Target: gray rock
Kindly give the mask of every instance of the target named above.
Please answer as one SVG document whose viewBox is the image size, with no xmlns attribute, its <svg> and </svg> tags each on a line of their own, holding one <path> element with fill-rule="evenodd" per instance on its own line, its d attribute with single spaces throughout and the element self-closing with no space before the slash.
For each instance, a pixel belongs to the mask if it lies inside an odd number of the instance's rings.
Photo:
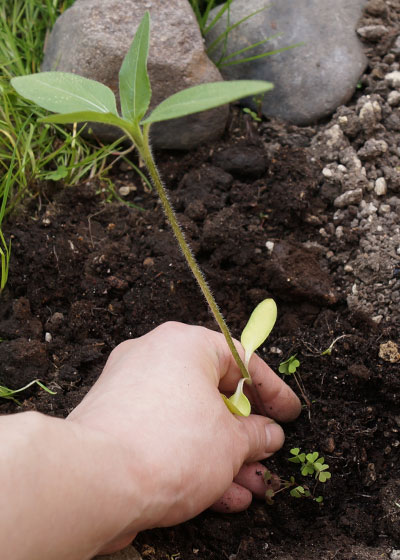
<svg viewBox="0 0 400 560">
<path fill-rule="evenodd" d="M 252 0 L 235 0 L 231 8 L 230 21 L 231 25 L 255 10 L 267 7 L 263 11 L 240 25 L 229 34 L 226 52 L 231 53 L 271 36 L 270 41 L 245 54 L 258 54 L 302 42 L 306 44 L 281 53 L 254 61 L 220 68 L 225 79 L 266 79 L 276 84 L 274 90 L 265 96 L 262 105 L 263 115 L 272 116 L 301 125 L 310 123 L 331 113 L 350 98 L 366 65 L 366 60 L 361 43 L 354 31 L 366 0 L 298 0 L 294 2 L 288 0 Z M 226 28 L 226 20 L 222 17 L 206 37 L 206 42 L 209 46 Z M 243 103 L 255 109 L 255 101 L 248 99 Z M 216 12 L 217 8 L 211 12 L 211 18 Z M 210 56 L 220 57 L 217 52 Z"/>
<path fill-rule="evenodd" d="M 395 88 L 399 88 L 400 86 L 400 71 L 396 70 L 387 74 L 386 73 L 385 80 L 391 87 Z"/>
<path fill-rule="evenodd" d="M 195 17 L 187 0 L 171 0 L 167 2 L 152 0 L 76 0 L 75 4 L 61 15 L 57 21 L 47 43 L 42 71 L 55 70 L 75 73 L 104 83 L 117 93 L 118 87 L 118 73 L 123 59 L 130 45 L 141 18 L 147 9 L 151 15 L 151 36 L 148 68 L 153 92 L 152 107 L 170 95 L 182 89 L 203 83 L 221 80 L 221 75 L 205 54 L 203 42 Z M 152 140 L 154 147 L 161 148 L 188 149 L 219 136 L 224 130 L 228 113 L 228 107 L 222 107 L 195 115 L 152 125 Z M 96 125 L 96 134 L 106 141 L 114 140 L 121 135 L 115 128 Z"/>
</svg>

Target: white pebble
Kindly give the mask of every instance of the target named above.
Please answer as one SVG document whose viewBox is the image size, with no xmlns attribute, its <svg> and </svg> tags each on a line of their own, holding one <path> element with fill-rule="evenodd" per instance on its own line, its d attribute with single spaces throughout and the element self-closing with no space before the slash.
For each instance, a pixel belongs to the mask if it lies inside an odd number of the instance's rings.
<svg viewBox="0 0 400 560">
<path fill-rule="evenodd" d="M 132 189 L 128 186 L 123 186 L 119 188 L 119 191 L 118 191 L 121 196 L 128 196 L 131 190 Z"/>
<path fill-rule="evenodd" d="M 377 316 L 373 316 L 372 319 L 374 322 L 378 324 L 381 323 L 382 319 L 383 319 L 383 315 L 375 315 Z"/>
<path fill-rule="evenodd" d="M 395 88 L 400 87 L 400 71 L 394 71 L 389 73 L 385 75 L 385 80 L 390 86 Z"/>
<path fill-rule="evenodd" d="M 325 167 L 322 171 L 323 176 L 327 178 L 331 178 L 333 175 L 333 171 L 327 167 Z"/>
<path fill-rule="evenodd" d="M 354 270 L 352 266 L 348 264 L 347 263 L 344 267 L 344 271 L 347 272 L 353 272 L 353 270 Z"/>
<path fill-rule="evenodd" d="M 375 192 L 378 196 L 382 196 L 386 194 L 387 192 L 387 183 L 384 177 L 379 177 L 375 182 L 374 190 Z"/>
<path fill-rule="evenodd" d="M 396 90 L 393 90 L 389 93 L 388 98 L 388 104 L 393 107 L 399 105 L 400 101 L 400 92 Z"/>
<path fill-rule="evenodd" d="M 274 249 L 274 245 L 275 243 L 271 241 L 267 241 L 265 244 L 266 247 L 269 252 L 272 253 L 273 249 Z"/>
<path fill-rule="evenodd" d="M 48 343 L 52 342 L 52 336 L 50 332 L 46 332 L 45 335 L 45 341 Z"/>
</svg>

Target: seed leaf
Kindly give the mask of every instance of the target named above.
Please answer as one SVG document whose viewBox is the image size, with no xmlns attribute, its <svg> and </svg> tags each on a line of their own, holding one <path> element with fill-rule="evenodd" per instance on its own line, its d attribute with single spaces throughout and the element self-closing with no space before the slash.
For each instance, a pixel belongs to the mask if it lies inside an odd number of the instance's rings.
<svg viewBox="0 0 400 560">
<path fill-rule="evenodd" d="M 158 105 L 148 117 L 142 121 L 143 124 L 163 121 L 185 116 L 217 107 L 248 96 L 253 96 L 267 91 L 273 89 L 273 84 L 265 81 L 249 80 L 237 80 L 239 81 L 216 82 L 198 85 L 184 90 L 172 95 Z"/>
<path fill-rule="evenodd" d="M 110 88 L 98 82 L 71 73 L 57 72 L 44 72 L 25 76 L 16 77 L 11 80 L 12 85 L 20 95 L 49 111 L 60 113 L 66 113 L 88 111 L 93 111 L 101 113 L 111 113 L 117 116 L 116 102 L 115 97 Z"/>
<path fill-rule="evenodd" d="M 243 385 L 246 379 L 242 378 L 239 382 L 236 389 L 235 393 L 231 397 L 227 398 L 225 395 L 221 395 L 226 405 L 231 412 L 237 415 L 248 417 L 251 411 L 251 406 L 249 401 L 243 392 Z"/>
<path fill-rule="evenodd" d="M 147 60 L 149 48 L 150 22 L 149 12 L 146 12 L 141 21 L 137 30 L 133 41 L 125 57 L 119 72 L 119 91 L 121 103 L 121 108 L 123 117 L 131 121 L 140 121 L 147 111 L 151 97 L 151 88 L 149 78 L 147 71 Z"/>
<path fill-rule="evenodd" d="M 251 356 L 256 349 L 264 342 L 269 335 L 276 321 L 277 313 L 277 309 L 275 301 L 272 299 L 267 299 L 258 304 L 252 313 L 246 326 L 241 335 L 241 343 L 245 351 L 245 365 L 248 369 L 248 364 Z"/>
</svg>

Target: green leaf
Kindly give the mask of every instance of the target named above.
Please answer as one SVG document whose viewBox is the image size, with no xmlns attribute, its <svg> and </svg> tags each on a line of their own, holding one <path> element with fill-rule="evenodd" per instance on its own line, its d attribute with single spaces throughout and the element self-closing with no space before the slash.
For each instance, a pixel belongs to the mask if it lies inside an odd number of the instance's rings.
<svg viewBox="0 0 400 560">
<path fill-rule="evenodd" d="M 300 450 L 300 448 L 293 448 L 290 450 L 291 451 L 289 452 L 295 456 L 297 456 L 299 454 Z"/>
<path fill-rule="evenodd" d="M 68 124 L 86 122 L 95 122 L 113 125 L 125 130 L 126 125 L 130 126 L 126 121 L 115 115 L 110 113 L 100 113 L 92 111 L 81 111 L 71 113 L 50 115 L 38 119 L 39 122 L 58 124 Z"/>
<path fill-rule="evenodd" d="M 331 473 L 327 471 L 323 472 L 320 472 L 318 476 L 318 480 L 322 483 L 326 482 L 327 480 L 331 478 Z"/>
<path fill-rule="evenodd" d="M 313 500 L 318 503 L 322 503 L 323 501 L 323 496 L 322 497 L 321 495 L 317 497 Z"/>
<path fill-rule="evenodd" d="M 246 379 L 242 378 L 239 382 L 236 389 L 235 393 L 228 399 L 225 395 L 221 395 L 226 405 L 231 412 L 237 415 L 246 417 L 250 415 L 251 410 L 251 406 L 249 401 L 243 392 L 243 385 Z"/>
<path fill-rule="evenodd" d="M 58 181 L 65 178 L 68 174 L 68 170 L 67 169 L 64 165 L 60 165 L 57 169 L 44 175 L 43 178 L 47 180 Z"/>
<path fill-rule="evenodd" d="M 277 313 L 277 309 L 275 301 L 272 299 L 267 299 L 258 304 L 252 313 L 246 326 L 241 335 L 241 343 L 245 351 L 245 358 L 244 362 L 247 369 L 252 354 L 266 339 L 269 335 L 276 321 Z"/>
<path fill-rule="evenodd" d="M 203 84 L 186 89 L 171 96 L 159 104 L 147 118 L 142 121 L 143 124 L 164 121 L 196 113 L 217 107 L 248 96 L 253 96 L 267 91 L 273 89 L 273 84 L 265 81 L 248 80 L 240 80 L 238 81 L 218 82 Z"/>
<path fill-rule="evenodd" d="M 111 113 L 117 116 L 116 99 L 110 88 L 98 82 L 71 73 L 55 72 L 44 72 L 25 76 L 16 77 L 11 80 L 11 84 L 20 95 L 49 111 L 60 113 L 67 113 L 87 111 L 92 111 L 100 113 Z"/>
<path fill-rule="evenodd" d="M 317 452 L 312 452 L 314 453 L 309 453 L 306 455 L 307 461 L 311 462 L 309 463 L 314 463 L 317 459 L 319 455 L 319 453 Z"/>
<path fill-rule="evenodd" d="M 147 60 L 149 48 L 150 22 L 149 12 L 147 10 L 141 21 L 129 50 L 125 57 L 119 72 L 119 91 L 121 103 L 121 108 L 123 117 L 129 120 L 139 122 L 145 114 L 148 108 L 151 97 L 151 88 L 149 78 L 147 71 Z"/>
</svg>

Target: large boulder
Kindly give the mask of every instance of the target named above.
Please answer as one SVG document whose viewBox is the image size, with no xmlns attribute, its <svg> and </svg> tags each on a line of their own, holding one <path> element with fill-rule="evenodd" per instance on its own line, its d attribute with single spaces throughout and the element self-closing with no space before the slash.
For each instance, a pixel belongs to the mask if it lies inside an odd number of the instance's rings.
<svg viewBox="0 0 400 560">
<path fill-rule="evenodd" d="M 257 10 L 264 9 L 238 26 L 229 33 L 225 53 L 230 54 L 271 36 L 271 40 L 252 51 L 245 52 L 242 57 L 274 50 L 300 43 L 304 45 L 270 56 L 253 61 L 221 68 L 222 75 L 226 80 L 243 79 L 264 79 L 275 83 L 275 89 L 267 94 L 262 103 L 262 111 L 265 116 L 272 116 L 300 125 L 308 124 L 328 115 L 351 97 L 367 62 L 362 45 L 355 31 L 356 26 L 367 0 L 234 0 L 230 12 L 230 26 Z M 208 46 L 225 30 L 227 25 L 225 14 L 205 37 Z M 257 110 L 255 101 L 248 98 L 243 104 Z M 209 54 L 217 61 L 221 54 L 221 50 Z M 210 21 L 216 16 L 219 6 L 210 13 Z"/>
<path fill-rule="evenodd" d="M 148 68 L 153 94 L 151 107 L 177 91 L 199 84 L 221 80 L 221 74 L 205 54 L 203 41 L 193 12 L 187 0 L 122 0 L 78 0 L 58 18 L 47 43 L 41 71 L 55 70 L 74 73 L 107 84 L 116 94 L 118 90 L 118 73 L 123 59 L 132 41 L 134 34 L 145 11 L 149 9 L 151 16 L 151 32 Z M 188 149 L 217 137 L 223 132 L 228 114 L 228 107 L 221 107 L 200 114 L 152 125 L 152 144 L 156 148 Z M 113 127 L 95 126 L 95 133 L 107 142 L 115 139 L 121 134 Z"/>
</svg>

